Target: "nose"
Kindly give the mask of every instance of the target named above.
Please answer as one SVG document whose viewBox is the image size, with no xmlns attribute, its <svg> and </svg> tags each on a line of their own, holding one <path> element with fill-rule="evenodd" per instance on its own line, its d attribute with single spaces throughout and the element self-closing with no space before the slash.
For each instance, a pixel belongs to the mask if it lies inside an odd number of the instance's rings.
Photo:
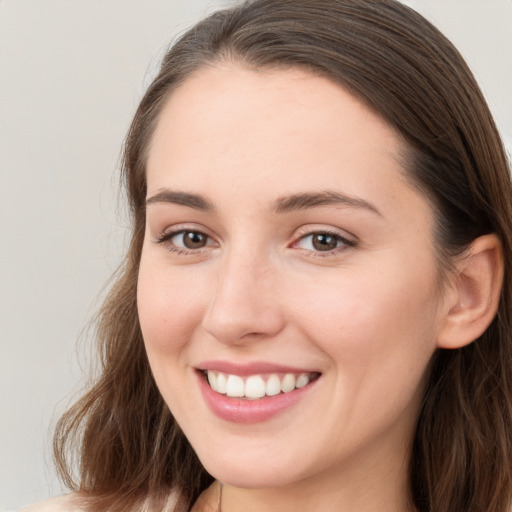
<svg viewBox="0 0 512 512">
<path fill-rule="evenodd" d="M 203 328 L 220 342 L 232 345 L 242 345 L 252 341 L 272 338 L 280 332 L 284 325 L 284 318 L 280 303 L 277 281 L 268 261 L 264 258 L 239 254 L 230 254 L 219 266 L 212 297 L 203 319 Z"/>
</svg>

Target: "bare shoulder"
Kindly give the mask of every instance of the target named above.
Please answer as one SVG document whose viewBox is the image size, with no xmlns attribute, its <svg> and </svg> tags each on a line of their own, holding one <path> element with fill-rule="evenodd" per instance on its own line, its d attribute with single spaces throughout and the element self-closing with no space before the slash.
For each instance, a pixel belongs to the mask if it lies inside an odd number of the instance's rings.
<svg viewBox="0 0 512 512">
<path fill-rule="evenodd" d="M 76 493 L 72 493 L 51 498 L 21 509 L 19 512 L 84 512 L 83 503 L 83 499 Z"/>
</svg>

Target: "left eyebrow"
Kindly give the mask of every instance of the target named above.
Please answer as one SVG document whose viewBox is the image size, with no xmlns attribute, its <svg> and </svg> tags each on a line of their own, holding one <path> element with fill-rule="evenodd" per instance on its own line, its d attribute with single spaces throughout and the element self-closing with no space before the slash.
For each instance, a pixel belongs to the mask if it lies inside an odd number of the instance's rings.
<svg viewBox="0 0 512 512">
<path fill-rule="evenodd" d="M 161 189 L 160 191 L 151 197 L 147 198 L 146 202 L 146 206 L 157 203 L 167 203 L 176 204 L 189 207 L 193 209 L 204 211 L 213 211 L 213 205 L 203 196 L 186 192 L 167 189 Z"/>
<path fill-rule="evenodd" d="M 374 205 L 363 199 L 356 196 L 351 196 L 335 191 L 324 191 L 317 193 L 301 193 L 279 198 L 275 201 L 274 209 L 278 213 L 284 213 L 318 207 L 333 205 L 344 205 L 353 208 L 361 208 L 369 211 L 382 217 L 381 213 Z"/>
</svg>

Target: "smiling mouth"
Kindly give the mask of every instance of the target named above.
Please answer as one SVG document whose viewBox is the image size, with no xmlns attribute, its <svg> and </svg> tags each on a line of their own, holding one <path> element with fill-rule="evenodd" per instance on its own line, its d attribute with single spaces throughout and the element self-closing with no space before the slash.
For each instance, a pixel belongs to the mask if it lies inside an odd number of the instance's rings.
<svg viewBox="0 0 512 512">
<path fill-rule="evenodd" d="M 203 373 L 211 389 L 217 393 L 233 398 L 252 400 L 260 399 L 288 393 L 306 386 L 315 380 L 321 375 L 317 372 L 301 373 L 284 373 L 256 374 L 245 377 L 212 370 L 204 370 Z"/>
</svg>

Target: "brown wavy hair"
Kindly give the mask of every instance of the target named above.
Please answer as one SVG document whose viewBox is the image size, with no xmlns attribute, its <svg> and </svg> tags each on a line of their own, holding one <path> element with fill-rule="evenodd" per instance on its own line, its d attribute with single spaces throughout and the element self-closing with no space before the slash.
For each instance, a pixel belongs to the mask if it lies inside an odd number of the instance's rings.
<svg viewBox="0 0 512 512">
<path fill-rule="evenodd" d="M 125 141 L 122 175 L 133 219 L 132 243 L 98 318 L 97 338 L 101 360 L 101 374 L 92 387 L 58 422 L 54 443 L 57 466 L 66 485 L 86 495 L 91 511 L 136 511 L 147 505 L 155 512 L 164 510 L 167 496 L 173 495 L 178 501 L 168 509 L 186 511 L 213 479 L 205 470 L 159 394 L 146 357 L 137 314 L 136 292 L 138 269 L 144 235 L 146 186 L 145 169 L 150 141 L 162 107 L 171 94 L 197 70 L 224 60 L 256 68 L 298 67 L 323 76 L 345 88 L 385 119 L 405 139 L 409 154 L 402 156 L 410 180 L 432 203 L 436 216 L 436 243 L 440 268 L 448 269 L 454 256 L 463 252 L 477 236 L 495 232 L 503 244 L 506 267 L 499 312 L 487 331 L 476 342 L 457 350 L 438 350 L 433 358 L 410 458 L 411 508 L 421 512 L 509 512 L 512 492 L 512 273 L 512 191 L 506 154 L 488 107 L 470 70 L 454 46 L 422 16 L 395 0 L 253 0 L 213 14 L 185 33 L 166 53 L 159 72 L 140 103 Z M 73 477 L 73 460 L 79 476 Z"/>
</svg>

